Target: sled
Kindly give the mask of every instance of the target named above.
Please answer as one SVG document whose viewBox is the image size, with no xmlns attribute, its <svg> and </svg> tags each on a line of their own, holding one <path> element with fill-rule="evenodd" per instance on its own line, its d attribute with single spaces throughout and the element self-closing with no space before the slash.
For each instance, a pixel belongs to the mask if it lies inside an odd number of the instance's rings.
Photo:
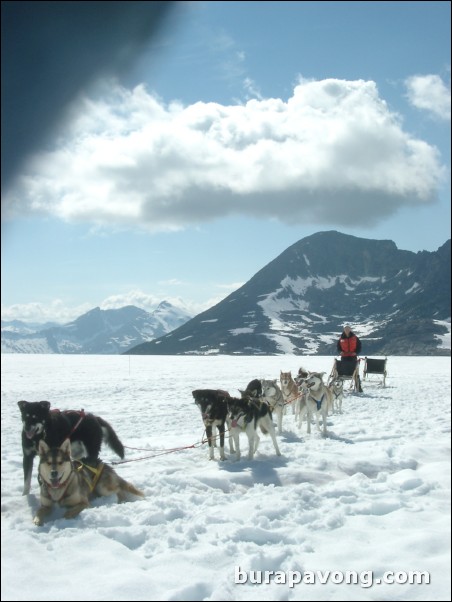
<svg viewBox="0 0 452 602">
<path fill-rule="evenodd" d="M 386 380 L 387 370 L 386 372 L 387 357 L 383 358 L 371 358 L 365 357 L 364 362 L 363 378 L 366 379 L 368 375 L 377 376 L 375 377 L 380 378 L 380 382 L 384 389 Z"/>
<path fill-rule="evenodd" d="M 350 381 L 350 388 L 355 392 L 362 392 L 359 374 L 360 358 L 356 357 L 349 360 L 344 360 L 340 357 L 335 359 L 335 360 L 329 379 L 329 384 L 336 379 L 349 380 Z"/>
</svg>

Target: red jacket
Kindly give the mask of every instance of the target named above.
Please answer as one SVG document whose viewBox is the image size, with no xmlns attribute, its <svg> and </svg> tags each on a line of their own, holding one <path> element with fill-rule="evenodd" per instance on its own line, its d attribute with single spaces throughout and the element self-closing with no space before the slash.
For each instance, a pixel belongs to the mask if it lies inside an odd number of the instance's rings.
<svg viewBox="0 0 452 602">
<path fill-rule="evenodd" d="M 359 339 L 355 334 L 351 332 L 349 337 L 346 337 L 344 333 L 339 340 L 337 346 L 340 353 L 342 357 L 353 357 L 360 353 L 361 347 L 361 343 Z"/>
</svg>

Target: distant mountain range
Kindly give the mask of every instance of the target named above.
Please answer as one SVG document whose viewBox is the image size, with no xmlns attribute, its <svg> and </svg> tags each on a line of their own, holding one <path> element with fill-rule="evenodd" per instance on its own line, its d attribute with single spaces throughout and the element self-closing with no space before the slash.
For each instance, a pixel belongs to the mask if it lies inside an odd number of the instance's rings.
<svg viewBox="0 0 452 602">
<path fill-rule="evenodd" d="M 128 306 L 118 309 L 102 310 L 98 307 L 82 315 L 74 321 L 64 325 L 47 324 L 38 328 L 34 325 L 18 321 L 2 322 L 1 351 L 12 353 L 56 353 L 79 354 L 119 354 L 141 343 L 161 336 L 175 329 L 193 316 L 165 301 L 163 302 L 151 313 L 134 306 Z"/>
<path fill-rule="evenodd" d="M 350 323 L 362 341 L 362 355 L 450 355 L 451 281 L 451 253 L 449 240 L 435 252 L 414 252 L 398 250 L 394 242 L 363 239 L 332 231 L 318 233 L 300 240 L 259 271 L 244 285 L 215 306 L 193 318 L 169 333 L 129 349 L 129 354 L 189 355 L 216 354 L 257 355 L 292 353 L 298 355 L 308 354 L 335 355 L 337 340 L 345 323 Z"/>
<path fill-rule="evenodd" d="M 97 307 L 65 325 L 48 324 L 39 326 L 18 321 L 2 322 L 2 352 L 27 353 L 197 355 L 217 354 L 258 355 L 292 353 L 296 355 L 336 355 L 335 344 L 345 322 L 350 324 L 363 341 L 362 355 L 450 355 L 451 281 L 451 262 L 450 239 L 435 252 L 414 252 L 398 250 L 394 242 L 363 239 L 332 231 L 318 233 L 297 242 L 258 272 L 244 285 L 215 306 L 195 317 L 165 301 L 151 313 L 130 305 L 120 309 L 102 310 Z"/>
</svg>

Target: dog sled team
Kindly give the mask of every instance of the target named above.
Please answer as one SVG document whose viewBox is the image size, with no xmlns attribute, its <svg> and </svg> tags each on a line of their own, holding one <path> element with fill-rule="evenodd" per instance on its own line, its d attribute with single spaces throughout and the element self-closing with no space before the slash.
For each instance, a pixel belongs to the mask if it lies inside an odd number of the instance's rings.
<svg viewBox="0 0 452 602">
<path fill-rule="evenodd" d="M 342 413 L 342 404 L 344 393 L 343 379 L 332 374 L 329 384 L 324 383 L 325 372 L 309 372 L 300 367 L 295 380 L 290 372 L 281 371 L 279 380 L 257 379 L 252 380 L 243 391 L 239 389 L 240 397 L 233 397 L 227 391 L 212 389 L 199 389 L 192 392 L 194 400 L 200 410 L 208 442 L 210 459 L 214 459 L 214 450 L 218 438 L 220 459 L 225 460 L 224 449 L 225 434 L 228 432 L 230 454 L 235 453 L 238 460 L 241 456 L 240 445 L 240 434 L 244 431 L 248 440 L 248 459 L 252 460 L 259 444 L 260 438 L 258 432 L 270 435 L 276 455 L 281 455 L 275 434 L 281 435 L 283 417 L 290 406 L 298 426 L 302 427 L 303 419 L 307 424 L 307 432 L 311 434 L 311 418 L 315 419 L 318 430 L 320 431 L 320 418 L 322 422 L 323 434 L 327 434 L 327 416 L 334 412 Z M 273 415 L 276 419 L 276 429 L 273 420 Z"/>
<path fill-rule="evenodd" d="M 302 367 L 293 379 L 291 372 L 280 372 L 279 380 L 253 379 L 244 390 L 239 390 L 240 398 L 232 397 L 227 391 L 211 389 L 199 389 L 192 392 L 193 397 L 201 412 L 209 446 L 209 457 L 213 460 L 217 437 L 214 429 L 218 429 L 220 459 L 225 460 L 224 449 L 225 432 L 229 432 L 229 443 L 230 453 L 235 453 L 237 458 L 241 458 L 240 443 L 240 433 L 245 432 L 248 439 L 248 458 L 252 460 L 259 444 L 258 430 L 270 435 L 276 454 L 280 455 L 276 434 L 281 435 L 283 417 L 289 405 L 300 429 L 305 419 L 307 427 L 307 434 L 311 434 L 311 420 L 315 419 L 319 432 L 321 420 L 323 435 L 327 434 L 327 416 L 332 413 L 341 413 L 344 396 L 344 382 L 350 380 L 350 389 L 361 394 L 362 388 L 359 372 L 360 362 L 361 341 L 347 323 L 337 343 L 337 350 L 340 357 L 336 358 L 327 383 L 324 382 L 325 372 L 309 372 Z M 385 386 L 386 368 L 386 359 L 372 359 L 365 357 L 364 378 L 369 374 L 375 374 L 383 378 L 381 385 Z M 276 419 L 277 427 L 273 424 L 273 415 Z"/>
<path fill-rule="evenodd" d="M 332 413 L 341 413 L 344 394 L 344 380 L 350 379 L 355 391 L 362 391 L 359 376 L 359 361 L 356 355 L 360 340 L 346 327 L 337 348 L 341 351 L 341 359 L 335 361 L 328 383 L 324 383 L 325 372 L 309 372 L 300 367 L 294 379 L 291 372 L 280 372 L 279 379 L 254 379 L 235 397 L 221 389 L 197 389 L 192 391 L 193 399 L 200 410 L 209 448 L 209 457 L 213 461 L 218 439 L 220 459 L 225 460 L 224 445 L 227 436 L 231 455 L 235 453 L 237 459 L 241 459 L 240 434 L 245 433 L 248 440 L 248 460 L 253 459 L 260 441 L 259 432 L 270 435 L 276 455 L 281 455 L 276 436 L 281 435 L 283 418 L 290 406 L 299 429 L 306 420 L 307 434 L 311 433 L 311 420 L 315 419 L 319 432 L 321 420 L 323 434 L 327 434 L 327 416 Z M 120 458 L 124 458 L 124 447 L 112 426 L 100 416 L 80 411 L 50 409 L 49 401 L 28 402 L 23 400 L 18 402 L 22 421 L 22 439 L 24 483 L 23 494 L 28 495 L 30 490 L 34 457 L 39 456 L 38 478 L 40 486 L 40 506 L 34 518 L 35 525 L 42 525 L 55 503 L 66 508 L 64 518 L 73 518 L 89 505 L 90 497 L 116 494 L 118 502 L 126 501 L 130 496 L 144 497 L 143 492 L 119 476 L 113 468 L 100 460 L 99 455 L 102 443 L 106 443 Z M 386 360 L 368 360 L 363 373 L 378 373 L 386 375 Z"/>
<path fill-rule="evenodd" d="M 98 459 L 102 443 L 107 444 L 120 458 L 124 458 L 124 447 L 112 426 L 99 416 L 81 411 L 51 409 L 49 401 L 30 402 L 22 400 L 18 402 L 22 423 L 22 439 L 24 483 L 23 495 L 30 493 L 34 457 L 39 456 L 38 477 L 40 488 L 40 505 L 34 518 L 35 525 L 42 525 L 55 504 L 65 508 L 64 518 L 73 518 L 88 506 L 92 497 L 116 494 L 119 503 L 133 496 L 143 497 L 144 493 L 120 477 L 112 467 Z M 308 433 L 311 433 L 311 417 L 315 418 L 320 431 L 319 418 L 323 423 L 323 432 L 326 433 L 327 414 L 333 410 L 342 412 L 343 382 L 339 377 L 326 386 L 323 381 L 324 373 L 306 371 L 301 368 L 294 380 L 290 372 L 281 372 L 279 380 L 253 379 L 240 393 L 240 397 L 231 396 L 227 391 L 216 389 L 196 389 L 191 394 L 200 410 L 208 442 L 210 459 L 214 459 L 214 450 L 218 437 L 220 459 L 225 460 L 224 447 L 226 435 L 229 441 L 229 450 L 240 460 L 240 436 L 243 431 L 248 438 L 248 459 L 252 460 L 259 444 L 259 431 L 270 436 L 277 456 L 281 455 L 276 435 L 281 435 L 283 417 L 290 406 L 300 427 L 305 419 Z M 273 421 L 274 415 L 277 423 L 276 429 Z"/>
</svg>

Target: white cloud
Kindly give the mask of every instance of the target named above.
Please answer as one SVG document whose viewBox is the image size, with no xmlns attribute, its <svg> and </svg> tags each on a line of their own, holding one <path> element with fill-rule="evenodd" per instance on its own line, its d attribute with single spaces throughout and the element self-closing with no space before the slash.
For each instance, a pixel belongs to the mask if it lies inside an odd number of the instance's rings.
<svg viewBox="0 0 452 602">
<path fill-rule="evenodd" d="M 194 316 L 212 307 L 221 301 L 229 294 L 244 284 L 242 283 L 233 283 L 229 284 L 220 284 L 215 287 L 222 292 L 204 302 L 199 302 L 169 295 L 162 295 L 158 296 L 146 293 L 138 289 L 132 290 L 122 294 L 112 295 L 103 300 L 99 305 L 102 310 L 117 309 L 131 305 L 138 307 L 152 313 L 162 301 L 166 301 Z M 58 299 L 47 303 L 35 302 L 25 304 L 1 305 L 1 318 L 5 321 L 19 320 L 24 322 L 42 324 L 49 322 L 54 322 L 60 324 L 65 324 L 73 321 L 96 306 L 95 303 L 85 303 L 77 305 L 69 305 Z"/>
<path fill-rule="evenodd" d="M 322 81 L 300 81 L 290 99 L 253 99 L 242 105 L 225 106 L 215 103 L 198 102 L 186 107 L 179 103 L 165 104 L 140 86 L 130 91 L 113 84 L 110 96 L 99 101 L 85 99 L 56 149 L 35 157 L 5 200 L 6 214 L 45 213 L 67 220 L 141 227 L 153 231 L 176 230 L 232 214 L 277 219 L 283 222 L 357 226 L 369 226 L 396 212 L 403 205 L 427 204 L 433 200 L 444 171 L 435 148 L 403 131 L 399 119 L 379 96 L 375 82 L 327 79 Z"/>
<path fill-rule="evenodd" d="M 109 296 L 100 304 L 100 308 L 104 310 L 111 309 L 118 309 L 130 305 L 138 307 L 152 313 L 162 301 L 166 301 L 170 303 L 174 306 L 186 311 L 193 316 L 205 310 L 214 305 L 224 298 L 226 294 L 218 298 L 214 298 L 202 303 L 192 301 L 169 295 L 160 295 L 158 296 L 146 293 L 140 290 L 135 289 L 126 293 Z M 176 281 L 167 281 L 166 284 L 170 286 L 178 285 Z"/>
<path fill-rule="evenodd" d="M 450 121 L 451 117 L 451 96 L 450 83 L 448 87 L 438 75 L 425 75 L 421 76 L 415 76 L 408 78 L 405 82 L 408 93 L 408 98 L 411 104 L 417 108 L 425 110 L 431 113 L 436 117 L 441 119 Z"/>
<path fill-rule="evenodd" d="M 263 100 L 263 97 L 255 82 L 251 79 L 247 77 L 248 78 L 245 78 L 243 82 L 243 86 L 247 94 L 247 98 L 256 98 L 259 100 Z"/>
<path fill-rule="evenodd" d="M 112 295 L 103 300 L 100 306 L 101 310 L 116 309 L 131 305 L 144 309 L 146 311 L 152 312 L 158 305 L 162 299 L 154 295 L 145 293 L 140 290 L 133 290 L 123 294 Z"/>
<path fill-rule="evenodd" d="M 61 324 L 70 322 L 95 307 L 86 303 L 79 305 L 70 307 L 58 299 L 47 303 L 33 302 L 25 304 L 15 304 L 8 306 L 1 305 L 1 318 L 5 321 L 19 320 L 29 323 L 43 324 L 47 322 L 55 322 Z"/>
</svg>

